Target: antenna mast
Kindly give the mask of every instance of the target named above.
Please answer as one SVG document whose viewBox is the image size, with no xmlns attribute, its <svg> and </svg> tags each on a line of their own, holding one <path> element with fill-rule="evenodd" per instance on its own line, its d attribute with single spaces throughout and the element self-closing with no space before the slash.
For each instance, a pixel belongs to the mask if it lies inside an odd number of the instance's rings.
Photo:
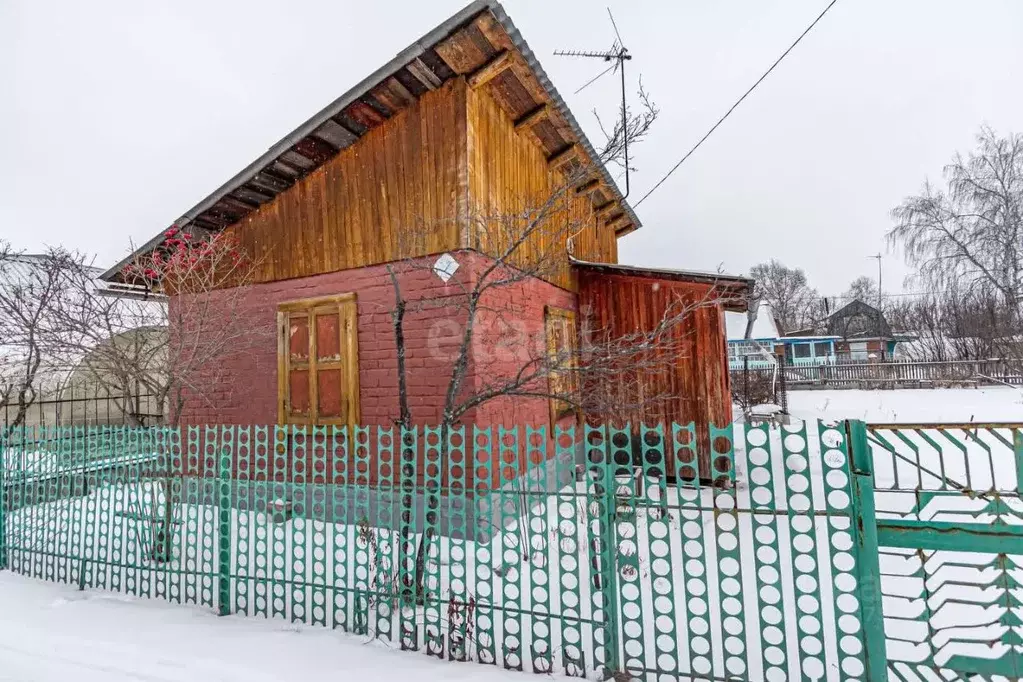
<svg viewBox="0 0 1023 682">
<path fill-rule="evenodd" d="M 621 113 L 624 155 L 625 179 L 625 191 L 622 199 L 628 198 L 630 192 L 629 173 L 628 138 L 628 125 L 626 99 L 625 62 L 632 59 L 622 40 L 609 6 L 607 11 L 617 39 L 608 51 L 556 50 L 554 56 L 589 58 L 597 58 L 602 59 L 606 62 L 614 62 L 610 67 L 578 89 L 576 93 L 581 91 L 610 71 L 616 70 L 620 71 L 621 81 Z"/>
</svg>

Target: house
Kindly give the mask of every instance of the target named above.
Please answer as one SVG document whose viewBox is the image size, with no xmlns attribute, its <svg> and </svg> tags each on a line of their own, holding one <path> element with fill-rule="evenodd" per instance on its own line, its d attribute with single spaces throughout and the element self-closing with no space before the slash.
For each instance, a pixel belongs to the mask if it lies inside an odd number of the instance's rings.
<svg viewBox="0 0 1023 682">
<path fill-rule="evenodd" d="M 844 362 L 861 362 L 890 360 L 894 357 L 896 346 L 901 342 L 911 340 L 914 336 L 893 331 L 882 311 L 871 305 L 859 300 L 853 300 L 832 312 L 814 327 L 794 331 L 783 338 L 786 360 L 788 365 L 820 365 Z"/>
<path fill-rule="evenodd" d="M 798 367 L 805 365 L 833 365 L 838 361 L 837 350 L 839 337 L 826 334 L 810 334 L 798 332 L 781 338 L 782 344 L 785 348 L 785 364 Z"/>
<path fill-rule="evenodd" d="M 787 335 L 780 340 L 784 348 L 785 364 L 792 366 L 819 365 L 828 365 L 835 364 L 837 359 L 836 350 L 839 337 L 827 335 L 799 334 Z"/>
<path fill-rule="evenodd" d="M 407 300 L 444 299 L 472 287 L 512 245 L 499 217 L 524 215 L 576 169 L 597 167 L 566 196 L 562 218 L 574 226 L 568 238 L 529 241 L 520 252 L 547 256 L 554 267 L 489 293 L 488 309 L 498 311 L 477 329 L 465 381 L 471 388 L 515 372 L 524 340 L 544 335 L 556 344 L 576 343 L 583 327 L 623 334 L 650 331 L 677 300 L 704 301 L 678 339 L 679 356 L 669 369 L 618 388 L 626 402 L 656 386 L 672 394 L 672 399 L 617 415 L 621 418 L 727 424 L 731 419 L 723 314 L 726 308 L 743 310 L 749 279 L 619 265 L 617 241 L 642 226 L 538 61 L 499 3 L 478 0 L 443 22 L 292 132 L 175 221 L 174 226 L 199 233 L 231 233 L 257 263 L 254 281 L 235 302 L 253 330 L 278 330 L 246 352 L 222 359 L 234 371 L 215 401 L 187 400 L 182 416 L 184 423 L 327 424 L 393 425 L 398 413 L 397 356 L 393 317 L 395 291 L 389 264 L 403 263 L 396 277 Z M 405 318 L 408 389 L 415 423 L 439 423 L 459 332 L 467 322 L 464 310 L 439 308 Z M 478 404 L 461 419 L 479 425 L 570 425 L 575 417 L 543 397 L 504 396 Z M 121 281 L 127 259 L 103 274 L 109 281 Z M 136 253 L 159 248 L 162 231 Z M 207 294 L 216 306 L 220 291 Z"/>
<path fill-rule="evenodd" d="M 744 312 L 726 312 L 726 324 L 728 348 L 729 369 L 740 370 L 745 368 L 760 369 L 774 367 L 777 363 L 776 349 L 782 341 L 771 305 L 766 302 L 761 302 L 751 332 L 747 339 L 748 315 Z"/>
<path fill-rule="evenodd" d="M 834 339 L 835 355 L 840 359 L 852 361 L 874 361 L 891 359 L 894 355 L 897 344 L 908 338 L 905 334 L 894 333 L 882 311 L 869 304 L 857 299 L 849 302 L 832 312 L 824 321 L 824 331 Z"/>
</svg>

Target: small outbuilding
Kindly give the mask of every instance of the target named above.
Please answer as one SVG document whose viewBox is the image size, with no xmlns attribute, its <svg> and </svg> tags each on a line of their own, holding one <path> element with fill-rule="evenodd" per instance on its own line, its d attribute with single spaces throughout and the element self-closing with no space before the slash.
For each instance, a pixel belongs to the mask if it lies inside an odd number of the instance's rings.
<svg viewBox="0 0 1023 682">
<path fill-rule="evenodd" d="M 258 265 L 243 294 L 230 296 L 260 340 L 243 353 L 222 359 L 234 372 L 215 400 L 186 400 L 185 423 L 348 424 L 393 425 L 398 414 L 397 353 L 393 323 L 395 262 L 404 264 L 397 278 L 408 300 L 455 296 L 478 281 L 510 247 L 541 256 L 551 266 L 514 282 L 489 301 L 507 325 L 487 324 L 478 329 L 466 381 L 474 386 L 517 371 L 515 341 L 509 342 L 506 327 L 513 327 L 519 340 L 546 336 L 548 347 L 577 343 L 587 328 L 627 334 L 652 330 L 669 305 L 687 301 L 693 309 L 676 330 L 670 367 L 639 375 L 620 390 L 645 407 L 617 415 L 623 420 L 727 425 L 731 420 L 724 310 L 743 310 L 751 280 L 715 274 L 628 267 L 618 263 L 618 241 L 642 226 L 527 43 L 498 2 L 475 2 L 433 29 L 301 125 L 173 222 L 176 227 L 200 234 L 230 233 Z M 414 422 L 439 423 L 452 364 L 449 341 L 466 322 L 463 311 L 439 309 L 406 317 L 406 368 Z M 524 215 L 575 170 L 593 164 L 596 170 L 566 196 L 563 217 L 573 225 L 571 237 L 515 246 L 504 231 L 494 229 L 493 216 Z M 546 398 L 521 394 L 484 401 L 462 417 L 475 425 L 568 425 L 581 416 Z M 125 260 L 103 275 L 108 280 L 122 280 Z M 512 346 L 510 361 L 495 361 L 495 350 Z M 162 230 L 140 252 L 160 248 Z M 214 306 L 228 300 L 215 291 L 208 294 Z M 643 396 L 654 393 L 666 399 L 643 401 Z"/>
</svg>

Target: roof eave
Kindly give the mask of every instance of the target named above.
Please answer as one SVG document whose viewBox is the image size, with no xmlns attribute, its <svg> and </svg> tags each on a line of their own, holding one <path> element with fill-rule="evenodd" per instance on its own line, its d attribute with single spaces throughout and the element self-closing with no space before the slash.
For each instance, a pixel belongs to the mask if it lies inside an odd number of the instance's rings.
<svg viewBox="0 0 1023 682">
<path fill-rule="evenodd" d="M 754 285 L 754 280 L 747 277 L 692 271 L 642 267 L 618 264 L 589 262 L 571 258 L 570 263 L 575 268 L 603 274 L 700 284 L 719 285 L 735 290 L 736 296 L 719 301 L 725 311 L 745 313 L 749 310 L 749 295 Z"/>
<path fill-rule="evenodd" d="M 634 274 L 638 275 L 674 277 L 681 280 L 710 283 L 721 282 L 740 284 L 752 287 L 755 280 L 749 277 L 701 271 L 647 267 L 613 263 L 606 263 L 587 261 L 571 258 L 571 265 L 575 267 L 597 271 L 618 272 L 622 274 Z"/>
</svg>

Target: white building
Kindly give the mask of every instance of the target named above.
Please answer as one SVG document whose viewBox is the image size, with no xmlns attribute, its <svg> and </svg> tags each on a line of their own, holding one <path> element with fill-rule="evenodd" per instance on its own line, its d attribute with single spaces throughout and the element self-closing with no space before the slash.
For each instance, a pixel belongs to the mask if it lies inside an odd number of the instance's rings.
<svg viewBox="0 0 1023 682">
<path fill-rule="evenodd" d="M 743 369 L 746 365 L 746 358 L 750 358 L 747 365 L 751 368 L 767 368 L 776 366 L 775 348 L 780 342 L 780 336 L 771 306 L 765 302 L 761 302 L 750 333 L 747 339 L 748 313 L 726 312 L 725 315 L 729 362 L 730 369 Z"/>
</svg>

